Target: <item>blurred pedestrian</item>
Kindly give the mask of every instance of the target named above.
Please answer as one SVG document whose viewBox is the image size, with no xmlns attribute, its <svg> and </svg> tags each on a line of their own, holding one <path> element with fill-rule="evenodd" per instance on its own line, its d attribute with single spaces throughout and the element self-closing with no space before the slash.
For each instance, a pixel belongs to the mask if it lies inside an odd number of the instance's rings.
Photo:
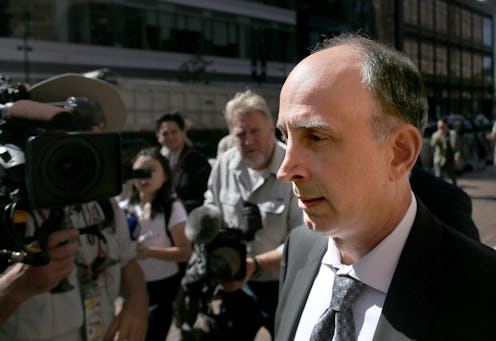
<svg viewBox="0 0 496 341">
<path fill-rule="evenodd" d="M 235 147 L 235 144 L 233 136 L 229 133 L 221 138 L 222 139 L 218 142 L 217 149 L 217 153 L 216 158 L 219 158 L 223 153 L 232 148 Z"/>
<path fill-rule="evenodd" d="M 419 200 L 421 200 L 434 215 L 444 223 L 475 240 L 480 241 L 479 231 L 472 217 L 472 201 L 469 195 L 463 189 L 435 176 L 417 164 L 412 169 L 409 179 L 412 190 Z"/>
<path fill-rule="evenodd" d="M 236 147 L 222 153 L 216 161 L 209 179 L 208 190 L 205 195 L 205 204 L 218 207 L 224 221 L 228 228 L 242 231 L 247 248 L 248 257 L 246 261 L 247 270 L 245 279 L 239 281 L 222 283 L 220 314 L 217 318 L 217 336 L 225 340 L 253 340 L 259 329 L 264 325 L 273 336 L 274 326 L 274 318 L 278 294 L 278 274 L 282 253 L 282 245 L 289 231 L 302 222 L 302 214 L 296 203 L 296 199 L 289 184 L 278 180 L 275 176 L 284 156 L 285 146 L 276 140 L 274 123 L 269 106 L 263 97 L 248 90 L 237 94 L 226 104 L 225 117 Z"/>
<path fill-rule="evenodd" d="M 160 148 L 147 148 L 138 152 L 133 161 L 132 169 L 149 172 L 150 176 L 146 178 L 135 179 L 131 196 L 128 201 L 121 202 L 121 207 L 132 217 L 137 218 L 136 237 L 138 244 L 137 262 L 143 270 L 149 295 L 149 311 L 147 341 L 165 340 L 171 324 L 173 315 L 173 302 L 177 294 L 182 276 L 178 262 L 187 262 L 191 252 L 191 245 L 184 233 L 187 214 L 185 209 L 180 201 L 175 199 L 172 193 L 172 182 L 170 168 L 167 160 L 160 152 Z"/>
<path fill-rule="evenodd" d="M 156 122 L 156 136 L 159 143 L 163 146 L 162 150 L 163 154 L 169 161 L 170 166 L 174 183 L 173 189 L 185 207 L 188 213 L 203 204 L 204 197 L 211 168 L 207 158 L 198 150 L 188 143 L 187 136 L 186 122 L 182 115 L 177 112 L 164 114 Z"/>
<path fill-rule="evenodd" d="M 486 135 L 486 139 L 493 141 L 494 146 L 492 147 L 494 148 L 493 155 L 493 164 L 496 165 L 496 143 L 494 142 L 496 139 L 496 120 L 495 120 L 492 127 L 491 132 Z"/>
<path fill-rule="evenodd" d="M 455 186 L 457 184 L 455 170 L 460 165 L 461 157 L 461 145 L 458 133 L 454 130 L 449 128 L 447 123 L 443 120 L 439 120 L 437 123 L 437 129 L 431 136 L 430 144 L 434 149 L 433 162 L 434 174 L 438 177 L 444 178 L 448 177 Z"/>
</svg>

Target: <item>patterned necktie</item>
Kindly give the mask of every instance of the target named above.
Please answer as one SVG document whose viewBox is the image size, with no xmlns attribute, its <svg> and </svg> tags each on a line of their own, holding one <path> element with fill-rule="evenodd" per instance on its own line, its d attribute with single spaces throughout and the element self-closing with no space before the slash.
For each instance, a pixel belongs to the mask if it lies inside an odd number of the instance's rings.
<svg viewBox="0 0 496 341">
<path fill-rule="evenodd" d="M 322 315 L 312 331 L 310 341 L 331 341 L 335 333 L 335 341 L 341 341 L 356 340 L 355 330 L 351 305 L 360 292 L 364 285 L 359 281 L 348 276 L 336 275 L 334 281 L 332 297 L 330 305 Z"/>
</svg>

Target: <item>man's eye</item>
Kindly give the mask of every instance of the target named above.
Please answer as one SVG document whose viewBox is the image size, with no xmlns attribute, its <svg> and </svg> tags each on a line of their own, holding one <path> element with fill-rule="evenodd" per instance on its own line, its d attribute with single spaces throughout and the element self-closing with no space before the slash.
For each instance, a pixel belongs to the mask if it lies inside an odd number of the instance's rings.
<svg viewBox="0 0 496 341">
<path fill-rule="evenodd" d="M 324 139 L 321 136 L 313 134 L 310 135 L 310 139 L 311 139 L 315 141 L 321 141 Z"/>
</svg>

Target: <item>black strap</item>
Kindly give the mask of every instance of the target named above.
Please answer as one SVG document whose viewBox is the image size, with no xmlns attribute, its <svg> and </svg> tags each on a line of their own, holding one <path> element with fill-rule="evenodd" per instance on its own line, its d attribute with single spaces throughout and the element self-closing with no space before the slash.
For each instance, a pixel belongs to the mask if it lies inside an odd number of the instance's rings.
<svg viewBox="0 0 496 341">
<path fill-rule="evenodd" d="M 168 222 L 169 222 L 172 210 L 173 201 L 171 201 L 165 206 L 164 211 L 164 225 L 165 231 L 171 242 L 171 246 L 175 246 L 173 238 L 168 228 Z"/>
</svg>

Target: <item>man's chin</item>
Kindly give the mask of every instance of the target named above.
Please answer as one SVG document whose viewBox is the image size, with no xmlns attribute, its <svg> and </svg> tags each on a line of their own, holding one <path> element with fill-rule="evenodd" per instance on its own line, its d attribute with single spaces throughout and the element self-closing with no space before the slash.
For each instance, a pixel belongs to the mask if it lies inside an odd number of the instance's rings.
<svg viewBox="0 0 496 341">
<path fill-rule="evenodd" d="M 317 217 L 317 220 L 315 217 L 311 218 L 305 213 L 304 216 L 304 223 L 307 227 L 315 232 L 325 235 L 330 235 L 330 228 L 328 222 L 320 221 Z"/>
</svg>

